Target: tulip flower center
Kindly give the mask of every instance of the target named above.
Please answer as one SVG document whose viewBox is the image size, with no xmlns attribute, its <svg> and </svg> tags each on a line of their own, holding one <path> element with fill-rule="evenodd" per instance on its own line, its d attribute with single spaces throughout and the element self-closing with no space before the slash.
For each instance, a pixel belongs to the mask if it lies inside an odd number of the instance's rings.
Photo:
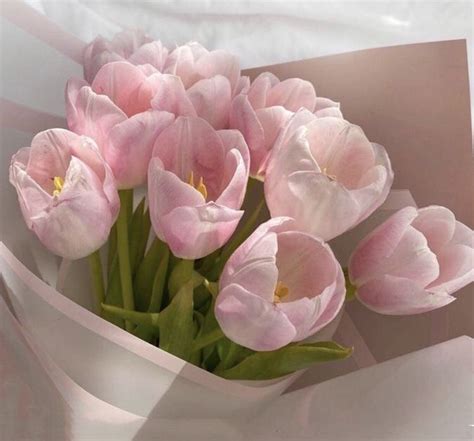
<svg viewBox="0 0 474 441">
<path fill-rule="evenodd" d="M 207 200 L 208 193 L 207 190 L 205 183 L 204 185 L 203 177 L 201 176 L 196 186 L 194 180 L 194 174 L 191 170 L 188 182 L 188 183 L 199 192 L 201 193 L 205 200 Z"/>
<path fill-rule="evenodd" d="M 322 171 L 322 173 L 332 181 L 336 181 L 336 176 L 333 174 L 329 174 L 327 171 L 327 167 L 324 167 Z"/>
<path fill-rule="evenodd" d="M 282 299 L 283 298 L 289 294 L 289 289 L 282 281 L 278 281 L 274 294 L 273 303 L 281 303 Z"/>
<path fill-rule="evenodd" d="M 54 186 L 53 195 L 54 196 L 59 196 L 63 188 L 64 184 L 64 180 L 63 178 L 59 176 L 54 176 L 56 177 L 52 178 Z"/>
</svg>

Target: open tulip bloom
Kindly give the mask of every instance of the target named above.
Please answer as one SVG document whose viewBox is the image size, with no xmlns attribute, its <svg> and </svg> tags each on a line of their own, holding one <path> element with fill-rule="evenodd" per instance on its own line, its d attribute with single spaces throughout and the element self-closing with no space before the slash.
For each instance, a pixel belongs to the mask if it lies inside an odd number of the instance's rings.
<svg viewBox="0 0 474 441">
<path fill-rule="evenodd" d="M 69 261 L 89 257 L 97 315 L 184 360 L 228 379 L 258 380 L 276 378 L 320 362 L 346 358 L 352 350 L 331 341 L 321 341 L 322 332 L 340 315 L 345 302 L 355 298 L 377 313 L 395 315 L 418 314 L 448 305 L 454 300 L 453 293 L 473 281 L 473 232 L 444 207 L 403 208 L 383 223 L 358 244 L 352 244 L 354 250 L 347 269 L 342 269 L 327 242 L 365 221 L 386 199 L 394 178 L 388 154 L 383 147 L 369 140 L 361 128 L 345 120 L 337 102 L 317 96 L 313 84 L 298 78 L 281 80 L 267 71 L 253 80 L 241 75 L 237 57 L 222 50 L 210 51 L 194 42 L 170 49 L 140 32 L 125 31 L 110 41 L 98 36 L 84 51 L 84 79 L 70 79 L 65 90 L 68 129 L 50 129 L 35 136 L 30 147 L 21 148 L 12 158 L 9 175 L 27 225 L 49 251 Z M 133 200 L 136 187 L 147 188 L 144 199 Z M 266 204 L 271 219 L 263 219 Z M 264 197 L 255 203 L 263 187 Z"/>
</svg>

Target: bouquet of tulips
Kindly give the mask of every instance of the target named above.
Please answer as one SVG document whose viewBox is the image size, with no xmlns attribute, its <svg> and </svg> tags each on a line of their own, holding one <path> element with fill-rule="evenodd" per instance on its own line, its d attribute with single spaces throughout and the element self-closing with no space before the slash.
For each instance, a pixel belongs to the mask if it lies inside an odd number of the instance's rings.
<svg viewBox="0 0 474 441">
<path fill-rule="evenodd" d="M 67 129 L 54 128 L 40 133 L 11 159 L 10 175 L 27 225 L 50 251 L 68 261 L 88 257 L 98 315 L 144 340 L 224 378 L 254 380 L 277 378 L 319 362 L 346 358 L 352 351 L 332 341 L 321 341 L 320 331 L 337 318 L 345 302 L 355 298 L 377 313 L 394 315 L 417 314 L 447 305 L 455 299 L 451 294 L 473 280 L 473 232 L 444 207 L 402 208 L 355 246 L 347 268 L 343 269 L 326 242 L 351 229 L 370 216 L 387 199 L 394 177 L 385 148 L 368 140 L 361 128 L 344 119 L 337 102 L 317 96 L 312 83 L 296 78 L 281 81 L 272 73 L 263 73 L 253 80 L 241 75 L 237 57 L 222 50 L 209 51 L 195 41 L 170 50 L 140 32 L 125 31 L 110 41 L 98 36 L 84 51 L 84 79 L 71 78 L 66 87 Z M 264 196 L 260 202 L 255 201 L 263 183 Z M 261 223 L 267 207 L 271 218 Z"/>
</svg>

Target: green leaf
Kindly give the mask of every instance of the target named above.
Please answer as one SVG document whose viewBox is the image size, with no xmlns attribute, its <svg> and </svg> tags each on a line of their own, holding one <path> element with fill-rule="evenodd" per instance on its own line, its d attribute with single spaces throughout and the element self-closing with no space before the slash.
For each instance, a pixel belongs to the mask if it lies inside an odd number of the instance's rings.
<svg viewBox="0 0 474 441">
<path fill-rule="evenodd" d="M 333 342 L 318 342 L 314 343 L 309 343 L 291 344 L 277 350 L 266 352 L 258 352 L 249 356 L 232 368 L 225 370 L 216 369 L 215 373 L 227 379 L 262 380 L 277 378 L 308 367 L 315 363 L 336 360 L 346 358 L 352 353 L 352 349 L 343 347 Z"/>
<path fill-rule="evenodd" d="M 159 327 L 160 317 L 159 313 L 147 313 L 128 310 L 118 307 L 105 304 L 102 304 L 102 308 L 114 317 L 129 321 L 136 325 L 142 325 L 155 328 Z"/>
<path fill-rule="evenodd" d="M 199 332 L 193 344 L 193 351 L 196 351 L 202 349 L 207 346 L 218 341 L 222 338 L 224 338 L 224 335 L 216 319 L 214 311 L 215 300 L 213 300 L 209 309 L 205 316 Z"/>
<path fill-rule="evenodd" d="M 192 283 L 189 279 L 173 298 L 171 302 L 160 314 L 160 340 L 159 344 L 160 348 L 186 361 L 191 361 L 192 345 L 195 329 L 193 318 L 193 287 Z"/>
<path fill-rule="evenodd" d="M 344 269 L 344 271 L 346 290 L 345 301 L 348 302 L 354 300 L 356 297 L 356 290 L 357 290 L 356 286 L 351 283 L 349 278 L 348 269 Z"/>
<path fill-rule="evenodd" d="M 175 296 L 182 286 L 192 279 L 193 283 L 193 288 L 195 288 L 201 284 L 204 278 L 197 272 L 193 270 L 194 261 L 190 260 L 183 260 L 178 263 L 175 266 L 171 274 L 168 282 L 168 286 L 169 294 L 171 298 Z"/>
<path fill-rule="evenodd" d="M 138 311 L 147 312 L 149 307 L 153 289 L 153 284 L 158 267 L 161 261 L 168 252 L 169 254 L 168 246 L 163 242 L 156 238 L 153 242 L 141 263 L 140 264 L 135 277 L 134 282 L 135 307 Z"/>
<path fill-rule="evenodd" d="M 119 307 L 123 307 L 122 292 L 121 287 L 120 276 L 120 272 L 118 258 L 117 253 L 112 262 L 108 280 L 105 298 L 105 304 Z M 112 323 L 122 328 L 125 328 L 125 324 L 123 320 L 114 315 L 110 314 L 105 309 L 102 314 L 102 317 Z"/>
<path fill-rule="evenodd" d="M 136 208 L 129 225 L 129 233 L 130 263 L 133 275 L 135 274 L 141 261 L 143 260 L 143 257 L 150 230 L 150 222 L 148 214 L 145 210 L 145 199 L 144 197 Z"/>
<path fill-rule="evenodd" d="M 148 309 L 148 312 L 159 312 L 161 309 L 166 278 L 169 260 L 169 252 L 168 248 L 165 248 L 156 272 L 154 279 L 152 288 L 152 292 Z"/>
</svg>

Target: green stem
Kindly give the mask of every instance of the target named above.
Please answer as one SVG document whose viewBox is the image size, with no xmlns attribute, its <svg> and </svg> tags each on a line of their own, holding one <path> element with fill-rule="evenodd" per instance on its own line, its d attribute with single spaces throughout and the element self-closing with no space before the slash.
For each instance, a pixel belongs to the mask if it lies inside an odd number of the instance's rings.
<svg viewBox="0 0 474 441">
<path fill-rule="evenodd" d="M 344 272 L 346 289 L 345 302 L 349 302 L 355 299 L 356 295 L 357 287 L 351 283 L 348 272 L 348 268 L 346 268 L 342 271 Z"/>
<path fill-rule="evenodd" d="M 88 257 L 90 272 L 91 277 L 94 289 L 95 297 L 95 305 L 97 314 L 101 316 L 102 310 L 101 304 L 104 302 L 105 294 L 105 289 L 104 285 L 102 265 L 99 250 L 97 250 Z"/>
<path fill-rule="evenodd" d="M 128 210 L 127 208 L 130 204 L 130 199 L 133 199 L 133 190 L 123 190 L 119 191 L 121 206 L 117 221 L 117 249 L 119 261 L 120 277 L 122 292 L 124 309 L 132 311 L 134 310 L 134 300 L 132 278 L 130 262 L 130 257 L 128 233 Z M 132 323 L 126 320 L 126 330 L 130 332 L 134 327 Z"/>
<path fill-rule="evenodd" d="M 236 357 L 238 354 L 240 350 L 240 346 L 233 342 L 231 342 L 228 351 L 223 360 L 220 361 L 216 368 L 214 372 L 221 372 L 225 370 L 230 368 L 235 362 Z"/>
</svg>

